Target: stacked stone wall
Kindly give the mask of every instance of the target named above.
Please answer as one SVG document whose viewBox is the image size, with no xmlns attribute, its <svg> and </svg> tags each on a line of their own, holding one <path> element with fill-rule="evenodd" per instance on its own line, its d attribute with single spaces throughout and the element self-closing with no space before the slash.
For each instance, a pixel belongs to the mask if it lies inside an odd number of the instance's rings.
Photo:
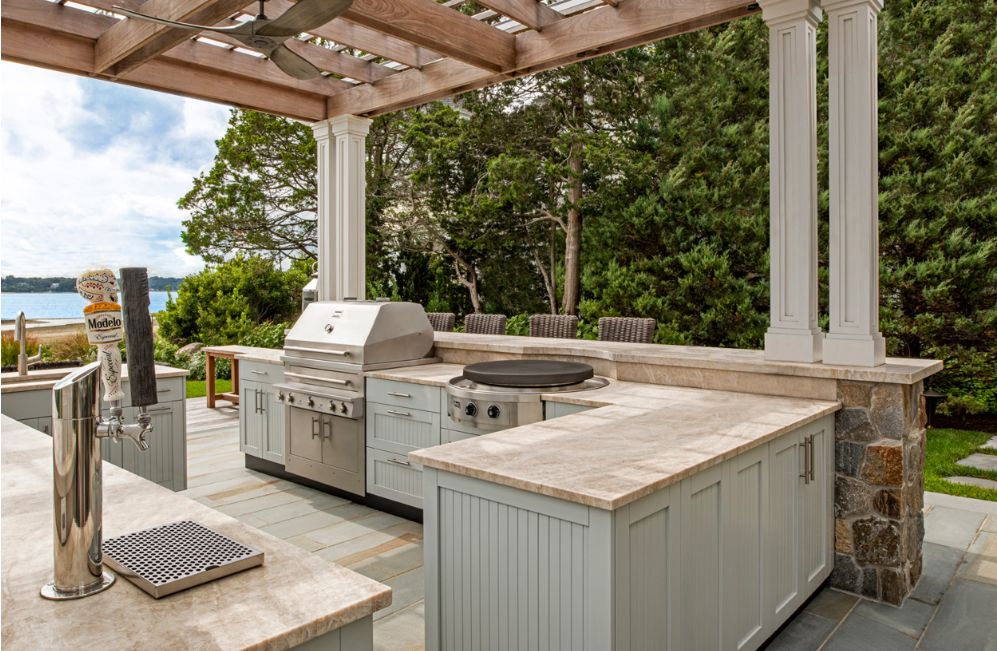
<svg viewBox="0 0 997 651">
<path fill-rule="evenodd" d="M 923 517 L 925 417 L 921 382 L 909 385 L 838 381 L 837 394 L 844 407 L 836 415 L 835 458 L 835 566 L 830 580 L 834 587 L 892 604 L 901 604 L 919 580 L 922 567 Z"/>
</svg>

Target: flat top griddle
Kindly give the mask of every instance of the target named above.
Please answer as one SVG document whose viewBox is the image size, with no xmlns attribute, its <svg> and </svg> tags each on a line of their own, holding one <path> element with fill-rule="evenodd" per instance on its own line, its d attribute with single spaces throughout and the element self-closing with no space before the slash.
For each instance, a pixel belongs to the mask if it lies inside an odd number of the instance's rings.
<svg viewBox="0 0 997 651">
<path fill-rule="evenodd" d="M 594 371 L 591 366 L 583 363 L 546 360 L 503 360 L 471 364 L 464 368 L 463 377 L 476 383 L 503 387 L 551 387 L 578 384 L 593 377 Z"/>
</svg>

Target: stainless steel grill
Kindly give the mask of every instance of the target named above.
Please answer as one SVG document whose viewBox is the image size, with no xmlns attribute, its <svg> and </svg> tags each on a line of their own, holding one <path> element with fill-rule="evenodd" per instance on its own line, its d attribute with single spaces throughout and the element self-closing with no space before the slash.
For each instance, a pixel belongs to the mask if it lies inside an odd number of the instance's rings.
<svg viewBox="0 0 997 651">
<path fill-rule="evenodd" d="M 136 532 L 107 540 L 103 544 L 104 559 L 111 568 L 154 597 L 158 598 L 262 564 L 264 553 L 244 545 L 192 521 L 185 520 Z"/>
<path fill-rule="evenodd" d="M 413 303 L 378 301 L 347 301 L 343 302 L 316 302 L 308 305 L 285 339 L 283 360 L 287 382 L 276 385 L 278 396 L 287 406 L 285 449 L 285 469 L 289 472 L 360 495 L 365 493 L 364 371 L 430 363 L 439 360 L 428 356 L 433 346 L 433 329 L 421 305 Z"/>
</svg>

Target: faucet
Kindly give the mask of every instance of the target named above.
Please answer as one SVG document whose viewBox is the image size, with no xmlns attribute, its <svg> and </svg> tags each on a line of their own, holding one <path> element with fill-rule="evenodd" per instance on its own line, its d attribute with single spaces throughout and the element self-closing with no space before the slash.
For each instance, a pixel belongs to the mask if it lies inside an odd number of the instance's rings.
<svg viewBox="0 0 997 651">
<path fill-rule="evenodd" d="M 151 418 L 144 407 L 156 403 L 157 395 L 154 370 L 151 319 L 148 310 L 148 281 L 145 269 L 121 269 L 126 290 L 132 290 L 125 300 L 124 319 L 117 301 L 117 284 L 112 270 L 86 271 L 77 282 L 78 291 L 93 302 L 84 309 L 88 340 L 98 346 L 98 360 L 64 377 L 53 388 L 54 579 L 41 587 L 41 597 L 54 600 L 76 599 L 98 593 L 112 586 L 116 577 L 103 570 L 102 541 L 102 477 L 101 438 L 119 441 L 127 437 L 141 452 L 150 448 L 145 436 L 153 430 Z M 126 341 L 131 377 L 131 402 L 141 410 L 134 425 L 124 423 L 122 406 L 120 342 L 124 323 L 129 334 Z M 110 403 L 110 417 L 105 419 L 100 416 L 102 384 L 106 391 L 102 399 Z"/>
<path fill-rule="evenodd" d="M 26 376 L 28 373 L 28 368 L 40 362 L 41 360 L 41 353 L 40 346 L 38 353 L 33 356 L 27 355 L 27 335 L 26 318 L 25 314 L 22 310 L 16 318 L 15 324 L 14 339 L 19 342 L 20 348 L 17 360 L 17 371 L 19 376 Z"/>
</svg>

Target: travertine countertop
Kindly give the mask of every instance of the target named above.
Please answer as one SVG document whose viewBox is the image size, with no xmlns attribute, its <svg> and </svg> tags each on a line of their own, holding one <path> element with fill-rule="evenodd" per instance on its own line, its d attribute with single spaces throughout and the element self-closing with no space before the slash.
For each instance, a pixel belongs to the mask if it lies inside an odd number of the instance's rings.
<svg viewBox="0 0 997 651">
<path fill-rule="evenodd" d="M 223 346 L 208 346 L 201 349 L 205 352 L 221 353 L 233 356 L 240 360 L 252 361 L 264 363 L 282 364 L 281 357 L 284 353 L 283 349 L 275 349 L 237 345 L 225 345 Z"/>
<path fill-rule="evenodd" d="M 409 453 L 410 459 L 423 465 L 603 509 L 613 510 L 838 410 L 841 403 L 616 381 L 611 379 L 605 388 L 573 393 L 563 392 L 542 395 L 542 399 L 590 406 L 596 409 Z M 449 378 L 460 374 L 460 365 L 440 364 L 418 368 L 381 371 L 367 376 L 443 386 Z"/>
<path fill-rule="evenodd" d="M 762 350 L 631 343 L 500 335 L 482 335 L 459 333 L 435 332 L 436 354 L 447 361 L 447 350 L 471 350 L 511 355 L 572 357 L 584 362 L 586 358 L 624 364 L 639 364 L 684 367 L 802 377 L 910 384 L 940 371 L 943 365 L 941 361 L 920 359 L 888 358 L 883 366 L 869 368 L 822 364 L 766 361 Z"/>
<path fill-rule="evenodd" d="M 16 372 L 12 372 L 0 374 L 0 393 L 14 393 L 19 392 L 51 389 L 59 380 L 80 368 L 74 368 L 29 370 L 28 375 L 29 380 L 17 381 L 18 376 Z M 155 365 L 156 378 L 186 377 L 189 372 L 184 369 L 180 369 L 163 365 Z M 128 376 L 127 364 L 122 364 L 122 378 L 127 380 Z"/>
<path fill-rule="evenodd" d="M 391 603 L 391 588 L 317 557 L 232 518 L 107 463 L 103 464 L 104 538 L 189 518 L 265 553 L 264 565 L 157 600 L 120 577 L 108 591 L 78 601 L 56 602 L 41 599 L 38 589 L 52 577 L 52 439 L 3 415 L 2 420 L 2 624 L 0 640 L 5 651 L 63 648 L 168 650 L 183 649 L 286 649 L 366 617 Z"/>
</svg>

